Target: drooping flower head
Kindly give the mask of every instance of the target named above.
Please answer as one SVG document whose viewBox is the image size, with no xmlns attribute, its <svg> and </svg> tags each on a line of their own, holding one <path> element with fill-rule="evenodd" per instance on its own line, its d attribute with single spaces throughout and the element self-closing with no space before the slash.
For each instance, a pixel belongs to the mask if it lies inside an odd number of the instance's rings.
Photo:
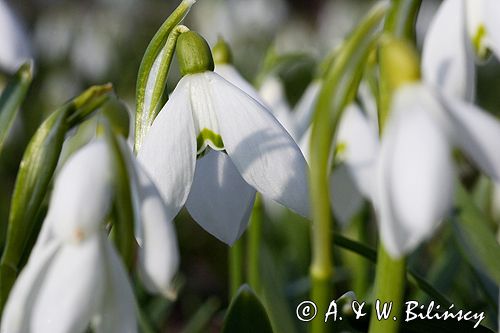
<svg viewBox="0 0 500 333">
<path fill-rule="evenodd" d="M 173 218 L 184 204 L 195 220 L 206 230 L 224 242 L 232 244 L 246 228 L 256 191 L 307 217 L 309 211 L 307 181 L 307 165 L 297 145 L 286 131 L 262 104 L 237 87 L 213 72 L 214 66 L 210 50 L 204 39 L 193 31 L 181 33 L 177 41 L 176 51 L 183 77 L 177 85 L 168 101 L 158 115 L 146 136 L 137 156 L 160 189 Z"/>
</svg>

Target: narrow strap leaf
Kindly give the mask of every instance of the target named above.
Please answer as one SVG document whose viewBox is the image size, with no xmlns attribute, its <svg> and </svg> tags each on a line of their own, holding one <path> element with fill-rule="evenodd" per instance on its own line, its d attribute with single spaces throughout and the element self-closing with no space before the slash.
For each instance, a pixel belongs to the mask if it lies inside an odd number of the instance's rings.
<svg viewBox="0 0 500 333">
<path fill-rule="evenodd" d="M 25 96 L 32 81 L 33 70 L 31 61 L 22 65 L 10 81 L 9 81 L 0 98 L 0 153 L 1 153 L 3 146 L 14 121 L 20 106 L 24 100 Z"/>
</svg>

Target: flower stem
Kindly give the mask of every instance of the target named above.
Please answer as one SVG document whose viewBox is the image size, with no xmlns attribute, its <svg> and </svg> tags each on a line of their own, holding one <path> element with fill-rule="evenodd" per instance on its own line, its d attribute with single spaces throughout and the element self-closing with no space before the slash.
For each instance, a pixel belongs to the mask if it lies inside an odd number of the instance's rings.
<svg viewBox="0 0 500 333">
<path fill-rule="evenodd" d="M 258 293 L 261 291 L 260 268 L 260 251 L 262 240 L 262 231 L 263 211 L 261 195 L 257 194 L 256 197 L 248 231 L 248 241 L 247 245 L 248 263 L 248 281 L 253 290 Z"/>
<path fill-rule="evenodd" d="M 405 278 L 406 270 L 404 258 L 398 259 L 393 259 L 387 252 L 382 244 L 379 247 L 377 260 L 375 286 L 375 293 L 374 306 L 371 315 L 369 333 L 392 333 L 398 332 L 403 302 L 403 297 L 405 285 Z M 392 302 L 392 310 L 389 317 L 386 321 L 377 317 L 378 312 L 383 310 L 384 303 Z M 379 311 L 377 311 L 376 301 L 380 299 Z"/>
<path fill-rule="evenodd" d="M 243 248 L 243 239 L 238 239 L 229 249 L 229 256 L 228 260 L 229 264 L 229 269 L 230 299 L 234 298 L 239 288 L 243 283 L 243 259 L 244 255 Z"/>
</svg>

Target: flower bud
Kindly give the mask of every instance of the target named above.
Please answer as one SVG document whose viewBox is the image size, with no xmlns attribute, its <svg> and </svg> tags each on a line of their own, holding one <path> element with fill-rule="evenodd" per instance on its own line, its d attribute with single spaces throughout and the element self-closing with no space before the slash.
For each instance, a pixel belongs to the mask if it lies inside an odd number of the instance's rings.
<svg viewBox="0 0 500 333">
<path fill-rule="evenodd" d="M 217 42 L 213 48 L 212 50 L 214 62 L 217 64 L 232 64 L 233 60 L 232 57 L 232 53 L 229 46 L 225 40 L 221 37 L 219 37 Z"/>
</svg>

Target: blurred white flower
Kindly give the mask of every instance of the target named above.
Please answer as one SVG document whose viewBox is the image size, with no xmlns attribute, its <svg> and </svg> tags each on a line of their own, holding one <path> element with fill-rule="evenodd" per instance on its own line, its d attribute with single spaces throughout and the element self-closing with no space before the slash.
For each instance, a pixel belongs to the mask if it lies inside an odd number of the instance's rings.
<svg viewBox="0 0 500 333">
<path fill-rule="evenodd" d="M 109 211 L 112 195 L 112 172 L 108 153 L 104 141 L 85 147 L 70 159 L 57 178 L 50 204 L 50 208 L 41 234 L 27 264 L 21 273 L 12 290 L 4 311 L 1 326 L 1 332 L 62 332 L 72 333 L 85 332 L 91 323 L 97 332 L 137 332 L 134 295 L 125 270 L 118 256 L 106 236 L 103 223 Z"/>
<path fill-rule="evenodd" d="M 21 64 L 32 58 L 29 39 L 20 23 L 14 14 L 7 5 L 4 0 L 0 0 L 0 68 L 10 72 L 15 72 Z"/>
<path fill-rule="evenodd" d="M 199 73 L 185 75 L 179 82 L 169 100 L 160 112 L 146 136 L 137 156 L 160 189 L 169 208 L 170 218 L 174 217 L 185 203 L 188 210 L 195 220 L 207 231 L 228 245 L 234 243 L 245 229 L 252 208 L 256 190 L 306 217 L 309 211 L 307 180 L 307 165 L 297 145 L 286 131 L 264 106 L 237 87 L 210 70 Z"/>
<path fill-rule="evenodd" d="M 475 80 L 474 51 L 480 58 L 484 58 L 491 49 L 500 59 L 500 22 L 496 14 L 500 12 L 500 2 L 496 0 L 445 0 L 442 4 L 434 17 L 424 41 L 422 61 L 423 76 L 426 82 L 440 88 L 448 95 L 471 101 L 474 97 Z"/>
<path fill-rule="evenodd" d="M 500 142 L 500 124 L 497 119 L 473 105 L 442 95 L 419 83 L 404 86 L 397 91 L 393 99 L 391 115 L 387 123 L 382 142 L 377 174 L 377 191 L 374 200 L 379 218 L 381 237 L 389 253 L 394 257 L 399 257 L 411 251 L 426 238 L 430 237 L 451 207 L 453 190 L 454 171 L 451 153 L 453 147 L 458 147 L 488 175 L 496 181 L 500 180 L 500 157 L 496 142 Z"/>
</svg>

